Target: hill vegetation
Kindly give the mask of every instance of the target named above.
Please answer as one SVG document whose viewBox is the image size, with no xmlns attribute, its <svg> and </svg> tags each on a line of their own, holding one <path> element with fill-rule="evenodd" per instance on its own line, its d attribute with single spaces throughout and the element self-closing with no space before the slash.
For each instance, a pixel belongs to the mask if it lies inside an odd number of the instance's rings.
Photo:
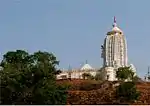
<svg viewBox="0 0 150 106">
<path fill-rule="evenodd" d="M 117 77 L 120 81 L 111 82 L 102 80 L 102 76 L 99 72 L 95 77 L 88 74 L 83 75 L 84 79 L 81 80 L 77 79 L 56 80 L 56 75 L 62 72 L 55 67 L 60 64 L 54 55 L 54 54 L 46 52 L 38 51 L 32 54 L 30 54 L 23 50 L 17 50 L 15 51 L 9 51 L 4 55 L 2 60 L 0 63 L 1 68 L 0 73 L 0 104 L 5 105 L 52 105 L 75 104 L 77 105 L 82 104 L 86 105 L 95 104 L 150 104 L 150 83 L 143 82 L 139 82 L 139 78 L 132 73 L 132 70 L 128 67 L 119 68 L 117 72 Z"/>
<path fill-rule="evenodd" d="M 59 72 L 56 68 L 56 67 L 59 63 L 56 58 L 52 53 L 44 52 L 39 51 L 32 54 L 30 54 L 27 52 L 23 50 L 17 50 L 15 51 L 10 51 L 6 53 L 3 57 L 3 59 L 0 64 L 2 68 L 0 72 L 0 87 L 1 91 L 0 98 L 0 104 L 9 105 L 13 105 L 11 104 L 18 105 L 28 105 L 35 104 L 33 105 L 41 104 L 39 105 L 50 104 L 66 104 L 67 91 L 66 93 L 67 88 L 63 86 L 59 85 L 56 84 L 56 76 Z"/>
<path fill-rule="evenodd" d="M 114 104 L 131 104 L 146 105 L 150 104 L 150 83 L 148 82 L 136 82 L 135 86 L 137 91 L 141 93 L 137 99 L 138 100 L 133 101 L 127 100 L 123 98 L 122 99 L 118 99 L 116 92 L 116 88 L 118 87 L 118 83 L 121 83 L 119 82 L 100 81 L 90 80 L 86 80 L 72 79 L 71 81 L 66 79 L 67 80 L 59 80 L 58 79 L 57 84 L 62 84 L 70 86 L 70 90 L 69 88 L 68 93 L 67 103 L 73 105 L 80 105 L 78 104 L 86 105 L 101 104 L 105 104 L 109 105 Z"/>
</svg>

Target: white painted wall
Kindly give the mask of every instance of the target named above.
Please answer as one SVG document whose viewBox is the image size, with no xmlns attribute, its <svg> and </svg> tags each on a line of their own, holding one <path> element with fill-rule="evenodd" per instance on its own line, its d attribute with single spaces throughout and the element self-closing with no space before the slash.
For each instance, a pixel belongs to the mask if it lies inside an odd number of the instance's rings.
<svg viewBox="0 0 150 106">
<path fill-rule="evenodd" d="M 62 77 L 60 76 L 66 75 L 68 79 L 69 77 L 69 72 L 71 72 L 71 78 L 82 79 L 82 74 L 85 73 L 89 73 L 93 76 L 95 76 L 97 71 L 98 70 L 88 70 L 90 71 L 86 70 L 82 71 L 80 70 L 77 70 L 73 71 L 64 71 L 58 75 L 57 74 L 57 79 L 62 79 Z"/>
</svg>

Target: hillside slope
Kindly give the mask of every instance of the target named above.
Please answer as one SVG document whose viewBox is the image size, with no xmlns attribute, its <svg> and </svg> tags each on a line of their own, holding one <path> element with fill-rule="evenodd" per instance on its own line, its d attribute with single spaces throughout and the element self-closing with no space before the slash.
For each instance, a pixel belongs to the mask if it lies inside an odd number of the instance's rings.
<svg viewBox="0 0 150 106">
<path fill-rule="evenodd" d="M 128 103 L 120 103 L 116 98 L 116 92 L 115 94 L 116 89 L 114 85 L 117 82 L 109 82 L 107 81 L 103 82 L 99 82 L 92 80 L 70 80 L 72 81 L 66 80 L 61 80 L 57 82 L 59 83 L 57 84 L 64 84 L 69 85 L 71 86 L 68 92 L 68 96 L 67 103 L 73 105 L 85 105 L 102 104 L 130 104 Z M 145 83 L 139 83 L 136 85 L 139 92 L 140 90 L 141 94 L 141 95 L 138 101 L 135 101 L 137 102 L 133 104 L 143 105 L 146 104 L 150 104 L 150 83 L 149 83 L 143 82 Z"/>
</svg>

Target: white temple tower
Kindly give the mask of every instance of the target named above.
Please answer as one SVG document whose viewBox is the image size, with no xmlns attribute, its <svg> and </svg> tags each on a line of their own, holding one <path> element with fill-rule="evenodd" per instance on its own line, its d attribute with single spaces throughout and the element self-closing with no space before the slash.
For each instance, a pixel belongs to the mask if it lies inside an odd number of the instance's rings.
<svg viewBox="0 0 150 106">
<path fill-rule="evenodd" d="M 103 59 L 103 66 L 106 72 L 107 78 L 109 80 L 113 80 L 117 79 L 115 77 L 115 69 L 119 68 L 120 67 L 128 66 L 127 51 L 127 46 L 125 37 L 122 30 L 118 27 L 116 21 L 115 17 L 114 16 L 114 21 L 112 30 L 108 32 L 106 37 L 104 41 L 104 43 L 101 47 L 102 51 L 102 55 L 101 55 Z"/>
</svg>

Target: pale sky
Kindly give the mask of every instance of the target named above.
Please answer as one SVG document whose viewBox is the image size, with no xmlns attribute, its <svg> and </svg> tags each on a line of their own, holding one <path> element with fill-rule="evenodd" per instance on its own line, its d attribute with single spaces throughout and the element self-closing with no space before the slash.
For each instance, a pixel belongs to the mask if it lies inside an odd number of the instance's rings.
<svg viewBox="0 0 150 106">
<path fill-rule="evenodd" d="M 135 65 L 137 69 L 138 75 L 143 77 L 147 71 L 147 68 L 150 63 L 150 56 L 149 58 L 150 50 L 150 41 L 149 43 L 150 35 L 150 0 L 0 0 L 0 49 L 0 53 L 1 60 L 4 53 L 8 51 L 19 49 L 24 49 L 32 53 L 36 51 L 41 50 L 51 52 L 55 54 L 57 58 L 60 62 L 60 68 L 68 69 L 69 63 L 72 68 L 79 68 L 87 59 L 89 64 L 93 67 L 98 68 L 102 66 L 101 51 L 100 49 L 107 32 L 111 30 L 113 21 L 113 16 L 116 16 L 117 24 L 123 31 L 127 40 L 129 62 Z"/>
</svg>

